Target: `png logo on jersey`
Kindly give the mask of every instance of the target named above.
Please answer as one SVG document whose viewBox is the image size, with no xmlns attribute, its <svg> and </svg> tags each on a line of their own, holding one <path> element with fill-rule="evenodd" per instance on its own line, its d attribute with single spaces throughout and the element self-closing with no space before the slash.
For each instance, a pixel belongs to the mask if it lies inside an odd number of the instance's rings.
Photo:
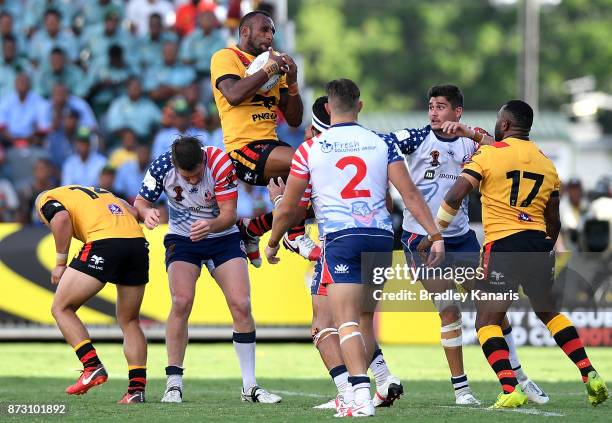
<svg viewBox="0 0 612 423">
<path fill-rule="evenodd" d="M 108 207 L 109 211 L 114 215 L 122 215 L 124 214 L 123 211 L 119 205 L 113 204 L 109 204 Z"/>
</svg>

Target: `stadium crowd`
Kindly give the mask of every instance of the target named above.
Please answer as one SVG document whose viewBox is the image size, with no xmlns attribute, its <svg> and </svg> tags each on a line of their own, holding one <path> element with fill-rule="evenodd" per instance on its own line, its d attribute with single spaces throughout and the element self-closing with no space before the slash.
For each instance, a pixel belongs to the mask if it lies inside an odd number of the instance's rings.
<svg viewBox="0 0 612 423">
<path fill-rule="evenodd" d="M 223 148 L 221 128 L 210 85 L 210 58 L 214 52 L 235 42 L 237 24 L 241 16 L 240 0 L 176 0 L 80 0 L 0 0 L 0 222 L 38 223 L 33 208 L 34 199 L 41 192 L 60 185 L 75 184 L 105 188 L 133 203 L 150 160 L 168 149 L 172 141 L 179 135 L 193 135 L 205 143 Z M 240 184 L 239 216 L 251 216 L 271 210 L 271 206 L 264 188 Z M 271 6 L 261 2 L 256 6 L 272 11 Z M 298 132 L 296 138 L 300 143 L 303 135 Z"/>
</svg>

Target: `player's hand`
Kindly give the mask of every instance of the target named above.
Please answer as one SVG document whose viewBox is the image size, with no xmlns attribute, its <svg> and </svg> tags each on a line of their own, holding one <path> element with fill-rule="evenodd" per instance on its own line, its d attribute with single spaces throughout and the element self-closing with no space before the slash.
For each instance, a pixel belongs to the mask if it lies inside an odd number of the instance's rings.
<svg viewBox="0 0 612 423">
<path fill-rule="evenodd" d="M 442 123 L 441 127 L 442 131 L 446 134 L 462 137 L 474 138 L 475 131 L 467 126 L 459 122 L 447 121 Z"/>
<path fill-rule="evenodd" d="M 274 179 L 275 178 L 271 178 L 267 186 L 269 194 L 270 201 L 274 202 L 279 196 L 283 195 L 285 188 L 285 184 L 281 177 L 278 177 L 276 183 Z"/>
<path fill-rule="evenodd" d="M 151 230 L 158 226 L 159 225 L 160 215 L 160 211 L 155 208 L 149 208 L 145 213 L 143 217 L 143 221 L 146 227 Z"/>
<path fill-rule="evenodd" d="M 445 249 L 443 240 L 438 241 L 434 241 L 430 247 L 430 251 L 426 265 L 427 267 L 433 267 L 437 266 L 443 262 L 445 255 Z"/>
<path fill-rule="evenodd" d="M 287 75 L 287 84 L 290 85 L 297 82 L 297 73 L 298 71 L 297 66 L 292 58 L 288 55 L 283 53 L 280 57 L 281 57 L 284 63 L 280 70 L 284 71 Z"/>
<path fill-rule="evenodd" d="M 204 238 L 209 234 L 211 229 L 209 221 L 204 219 L 200 219 L 202 220 L 198 220 L 191 225 L 190 237 L 191 241 L 196 242 Z"/>
<path fill-rule="evenodd" d="M 427 262 L 427 254 L 429 251 L 431 247 L 433 242 L 429 240 L 427 236 L 424 236 L 421 240 L 417 246 L 417 251 L 423 261 L 423 262 Z"/>
<path fill-rule="evenodd" d="M 277 254 L 280 247 L 280 244 L 275 247 L 270 247 L 272 246 L 267 245 L 265 249 L 265 253 L 268 263 L 273 264 L 277 264 L 280 260 L 280 258 L 276 257 L 276 253 Z"/>
<path fill-rule="evenodd" d="M 51 275 L 51 283 L 55 285 L 58 284 L 62 276 L 66 269 L 66 265 L 56 265 L 54 269 L 52 270 Z"/>
<path fill-rule="evenodd" d="M 278 66 L 278 71 L 272 74 L 283 74 L 287 72 L 289 70 L 285 61 L 283 60 L 282 55 L 278 55 L 273 51 L 272 47 L 269 47 L 268 51 L 270 52 L 269 56 L 268 63 L 271 61 L 275 62 Z"/>
</svg>

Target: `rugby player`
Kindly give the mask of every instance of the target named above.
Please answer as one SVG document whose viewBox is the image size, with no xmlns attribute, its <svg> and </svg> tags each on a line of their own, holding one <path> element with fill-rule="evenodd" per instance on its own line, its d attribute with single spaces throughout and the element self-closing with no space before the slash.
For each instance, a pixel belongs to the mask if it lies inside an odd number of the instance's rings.
<svg viewBox="0 0 612 423">
<path fill-rule="evenodd" d="M 362 335 L 359 322 L 363 312 L 373 311 L 363 307 L 364 303 L 373 301 L 366 296 L 369 290 L 368 281 L 362 280 L 361 252 L 378 252 L 385 256 L 384 260 L 390 264 L 393 247 L 393 232 L 391 219 L 386 207 L 386 196 L 389 180 L 394 184 L 411 211 L 435 239 L 428 264 L 437 265 L 444 257 L 443 240 L 420 193 L 412 182 L 401 157 L 389 137 L 381 136 L 357 124 L 357 116 L 362 107 L 359 90 L 355 83 L 344 78 L 327 83 L 328 107 L 331 118 L 331 127 L 318 136 L 302 144 L 295 154 L 285 192 L 275 211 L 275 217 L 266 252 L 267 260 L 273 264 L 278 263 L 277 253 L 282 236 L 291 226 L 300 209 L 306 206 L 305 193 L 310 182 L 311 188 L 311 199 L 324 241 L 324 250 L 322 254 L 322 283 L 326 286 L 344 362 L 349 372 L 348 381 L 352 388 L 353 397 L 347 406 L 337 413 L 338 417 L 375 415 L 375 411 L 370 392 L 370 380 L 367 376 L 366 353 L 370 358 L 373 351 L 367 351 L 369 342 Z M 367 210 L 369 219 L 362 219 Z"/>
<path fill-rule="evenodd" d="M 448 191 L 462 170 L 464 165 L 481 145 L 492 144 L 494 139 L 480 128 L 473 129 L 459 122 L 463 112 L 463 95 L 458 87 L 453 85 L 437 85 L 428 90 L 428 110 L 429 124 L 423 128 L 402 129 L 393 133 L 396 143 L 405 155 L 411 176 L 423 195 L 432 213 L 436 214 L 444 195 Z M 462 321 L 459 301 L 440 301 L 435 303 L 441 319 L 441 339 L 451 374 L 451 381 L 455 394 L 456 404 L 463 405 L 480 404 L 470 389 L 467 376 L 464 371 L 462 351 Z M 444 231 L 446 258 L 444 267 L 462 266 L 474 269 L 478 268 L 480 247 L 475 233 L 469 226 L 466 199 L 452 225 Z M 510 347 L 510 361 L 524 392 L 532 402 L 542 404 L 548 402 L 549 398 L 522 370 L 508 320 L 505 318 L 502 326 L 505 339 Z M 422 264 L 417 249 L 419 243 L 426 242 L 426 232 L 408 210 L 404 210 L 402 242 L 408 263 L 418 266 Z M 442 292 L 455 289 L 454 280 L 421 280 L 424 287 L 431 292 Z M 467 290 L 470 284 L 464 284 Z"/>
<path fill-rule="evenodd" d="M 297 77 L 298 68 L 292 58 L 286 54 L 277 55 L 271 48 L 275 31 L 274 23 L 268 12 L 257 10 L 246 14 L 241 20 L 239 27 L 239 41 L 237 46 L 220 50 L 214 54 L 211 60 L 211 80 L 215 100 L 220 117 L 225 148 L 235 167 L 238 178 L 248 184 L 266 186 L 270 179 L 280 177 L 284 179 L 288 177 L 294 150 L 288 144 L 279 140 L 276 133 L 277 111 L 281 111 L 289 125 L 297 127 L 302 123 L 303 106 L 299 91 Z M 271 229 L 273 214 L 269 214 L 241 221 L 239 227 L 245 239 L 247 252 L 253 264 L 258 267 L 259 236 Z M 284 246 L 310 260 L 316 260 L 320 255 L 320 249 L 305 233 L 303 220 L 287 234 L 283 241 Z M 270 58 L 263 68 L 251 75 L 246 75 L 246 70 L 257 56 L 270 50 Z M 261 88 L 273 75 L 281 75 L 278 83 L 268 91 L 262 92 Z"/>
<path fill-rule="evenodd" d="M 320 409 L 335 409 L 339 412 L 349 402 L 352 394 L 348 380 L 348 371 L 343 361 L 339 343 L 338 332 L 334 325 L 333 317 L 328 300 L 326 287 L 321 284 L 321 259 L 316 262 L 312 277 L 311 288 L 313 317 L 311 330 L 314 344 L 318 350 L 322 360 L 338 390 L 336 398 L 313 408 Z M 377 389 L 372 400 L 375 407 L 389 407 L 403 392 L 401 381 L 390 373 L 382 352 L 375 339 L 373 313 L 362 313 L 360 324 L 367 345 L 371 345 L 369 350 L 373 352 L 369 368 L 374 376 Z M 305 130 L 305 141 L 311 139 L 330 127 L 330 117 L 325 107 L 327 103 L 327 96 L 323 96 L 316 99 L 312 107 L 312 124 Z M 272 179 L 268 185 L 271 202 L 278 202 L 282 196 L 285 186 L 281 179 L 276 182 Z"/>
<path fill-rule="evenodd" d="M 475 188 L 480 187 L 485 237 L 482 259 L 486 279 L 476 281 L 476 289 L 493 294 L 477 301 L 476 329 L 485 356 L 499 379 L 503 391 L 493 406 L 498 409 L 522 406 L 527 400 L 509 358 L 509 348 L 502 331 L 502 320 L 521 286 L 528 297 L 537 316 L 546 325 L 557 344 L 578 368 L 587 391 L 588 400 L 594 407 L 608 399 L 608 390 L 603 380 L 592 366 L 576 329 L 566 316 L 559 313 L 553 291 L 555 255 L 553 249 L 560 230 L 559 207 L 559 178 L 554 165 L 538 148 L 529 135 L 533 121 L 533 111 L 528 104 L 520 100 L 512 100 L 503 105 L 497 115 L 494 144 L 481 147 L 466 164 L 462 172 L 446 195 L 437 213 L 438 226 L 445 232 L 455 221 L 464 198 Z"/>
<path fill-rule="evenodd" d="M 90 389 L 107 381 L 108 374 L 97 353 L 86 328 L 76 313 L 83 304 L 97 294 L 107 282 L 116 283 L 117 293 L 116 317 L 124 338 L 124 352 L 128 365 L 129 387 L 119 403 L 145 403 L 147 346 L 146 340 L 139 323 L 139 313 L 148 277 L 148 244 L 136 219 L 136 212 L 132 206 L 103 189 L 73 185 L 67 185 L 43 192 L 37 198 L 35 204 L 41 220 L 52 230 L 56 248 L 56 265 L 51 274 L 51 283 L 58 284 L 51 311 L 63 336 L 73 349 L 83 365 L 82 373 L 76 383 L 66 388 L 66 394 L 83 395 Z M 72 237 L 84 243 L 78 255 L 66 266 Z"/>
<path fill-rule="evenodd" d="M 159 211 L 153 206 L 162 193 L 167 194 L 169 210 L 169 231 L 164 240 L 166 251 L 166 263 L 172 300 L 172 307 L 167 321 L 166 336 L 168 363 L 166 368 L 167 386 L 161 402 L 182 402 L 183 388 L 183 364 L 188 338 L 188 320 L 193 304 L 197 280 L 204 265 L 220 287 L 226 299 L 233 321 L 233 342 L 239 361 L 243 382 L 241 397 L 246 402 L 278 403 L 282 399 L 258 386 L 255 376 L 255 348 L 256 340 L 255 323 L 251 314 L 250 289 L 246 257 L 240 234 L 236 225 L 237 189 L 236 172 L 229 158 L 221 149 L 211 146 L 203 147 L 197 139 L 192 137 L 180 137 L 174 142 L 170 151 L 159 156 L 151 165 L 145 176 L 135 204 L 139 216 L 148 229 L 154 229 L 159 223 Z"/>
</svg>

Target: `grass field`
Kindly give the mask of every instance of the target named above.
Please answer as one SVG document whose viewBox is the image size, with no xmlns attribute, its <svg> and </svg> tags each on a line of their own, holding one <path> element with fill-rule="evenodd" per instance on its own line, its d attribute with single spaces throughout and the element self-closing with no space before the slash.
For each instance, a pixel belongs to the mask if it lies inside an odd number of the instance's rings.
<svg viewBox="0 0 612 423">
<path fill-rule="evenodd" d="M 276 405 L 250 404 L 239 401 L 240 375 L 231 344 L 195 344 L 188 347 L 186 360 L 184 404 L 159 404 L 165 385 L 165 348 L 157 343 L 149 347 L 147 404 L 126 406 L 115 404 L 126 390 L 127 372 L 120 344 L 97 344 L 97 350 L 110 375 L 109 382 L 81 397 L 70 397 L 63 393 L 64 388 L 77 379 L 79 364 L 69 347 L 58 343 L 46 344 L 0 343 L 0 403 L 5 414 L 7 404 L 67 404 L 68 414 L 61 420 L 104 421 L 120 419 L 124 421 L 238 421 L 242 422 L 305 421 L 333 419 L 331 410 L 313 410 L 312 407 L 333 397 L 335 389 L 311 344 L 260 344 L 257 351 L 257 372 L 260 385 L 283 396 L 283 403 Z M 557 348 L 519 348 L 524 369 L 551 397 L 550 403 L 544 406 L 529 405 L 514 411 L 500 411 L 486 409 L 495 399 L 500 388 L 480 349 L 473 346 L 464 349 L 466 369 L 476 396 L 483 401 L 483 406 L 468 408 L 455 406 L 442 349 L 435 346 L 385 346 L 383 351 L 392 371 L 403 380 L 406 393 L 394 407 L 377 411 L 376 420 L 445 421 L 468 421 L 475 422 L 494 419 L 504 421 L 544 420 L 553 421 L 560 419 L 575 422 L 612 421 L 612 400 L 596 408 L 587 404 L 585 391 L 576 368 Z M 593 363 L 603 377 L 612 380 L 612 348 L 590 348 L 589 353 Z M 19 417 L 0 414 L 0 421 L 38 421 L 59 420 L 54 416 L 35 416 Z"/>
</svg>

